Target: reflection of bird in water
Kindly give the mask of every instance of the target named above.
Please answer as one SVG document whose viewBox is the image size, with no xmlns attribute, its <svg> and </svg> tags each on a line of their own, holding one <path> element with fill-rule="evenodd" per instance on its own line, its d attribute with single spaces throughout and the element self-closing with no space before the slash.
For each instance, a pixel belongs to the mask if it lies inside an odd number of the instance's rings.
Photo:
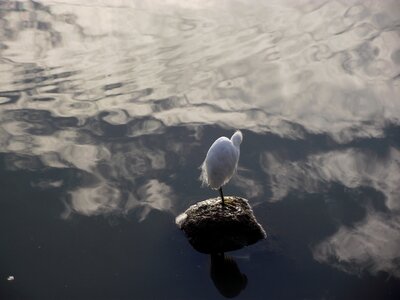
<svg viewBox="0 0 400 300">
<path fill-rule="evenodd" d="M 219 190 L 223 205 L 225 204 L 222 190 L 222 186 L 228 182 L 236 171 L 240 153 L 240 147 L 243 137 L 241 131 L 236 131 L 230 139 L 223 137 L 218 138 L 211 146 L 201 167 L 202 170 L 200 178 L 204 184 L 206 184 L 213 189 L 219 189 Z"/>
<path fill-rule="evenodd" d="M 222 253 L 223 254 L 211 254 L 211 267 L 210 274 L 213 281 L 216 287 L 222 295 L 228 298 L 232 298 L 236 296 L 246 287 L 247 283 L 247 278 L 245 274 L 242 274 L 236 262 L 230 257 L 226 256 Z"/>
</svg>

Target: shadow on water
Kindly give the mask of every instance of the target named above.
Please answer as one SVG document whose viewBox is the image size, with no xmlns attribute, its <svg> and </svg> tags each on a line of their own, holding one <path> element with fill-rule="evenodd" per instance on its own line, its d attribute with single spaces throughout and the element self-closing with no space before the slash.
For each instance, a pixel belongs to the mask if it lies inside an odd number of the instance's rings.
<svg viewBox="0 0 400 300">
<path fill-rule="evenodd" d="M 233 298 L 237 296 L 246 288 L 247 284 L 247 276 L 241 272 L 236 262 L 233 258 L 222 253 L 223 254 L 211 254 L 210 257 L 211 259 L 210 276 L 215 286 L 222 295 L 227 298 Z"/>
</svg>

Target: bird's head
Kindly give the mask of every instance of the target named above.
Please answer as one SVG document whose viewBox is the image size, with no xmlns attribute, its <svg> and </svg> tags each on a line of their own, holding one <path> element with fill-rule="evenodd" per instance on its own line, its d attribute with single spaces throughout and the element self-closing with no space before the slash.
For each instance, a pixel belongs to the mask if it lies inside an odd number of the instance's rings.
<svg viewBox="0 0 400 300">
<path fill-rule="evenodd" d="M 243 136 L 240 130 L 238 130 L 232 135 L 231 140 L 234 145 L 234 146 L 239 147 L 242 142 L 243 138 Z"/>
</svg>

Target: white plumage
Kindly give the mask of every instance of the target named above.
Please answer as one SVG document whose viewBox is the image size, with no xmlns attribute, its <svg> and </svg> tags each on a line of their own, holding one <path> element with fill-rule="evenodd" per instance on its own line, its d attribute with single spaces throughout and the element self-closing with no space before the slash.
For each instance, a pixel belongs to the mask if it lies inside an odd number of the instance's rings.
<svg viewBox="0 0 400 300">
<path fill-rule="evenodd" d="M 202 172 L 200 178 L 204 185 L 208 185 L 213 189 L 219 189 L 223 204 L 224 200 L 222 192 L 222 186 L 226 184 L 229 181 L 236 171 L 240 153 L 240 147 L 243 137 L 242 133 L 240 131 L 236 131 L 230 139 L 223 137 L 218 138 L 211 146 L 201 167 Z"/>
</svg>

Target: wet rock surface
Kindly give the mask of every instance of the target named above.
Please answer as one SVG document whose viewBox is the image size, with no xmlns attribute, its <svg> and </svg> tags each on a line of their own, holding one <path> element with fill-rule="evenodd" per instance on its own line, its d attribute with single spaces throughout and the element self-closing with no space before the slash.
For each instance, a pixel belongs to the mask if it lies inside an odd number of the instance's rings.
<svg viewBox="0 0 400 300">
<path fill-rule="evenodd" d="M 191 206 L 183 213 L 176 218 L 176 222 L 180 229 L 184 231 L 191 245 L 198 251 L 204 253 L 219 253 L 236 250 L 255 243 L 260 240 L 266 238 L 266 234 L 263 228 L 257 221 L 247 200 L 236 196 L 224 197 L 226 205 L 222 205 L 221 198 L 214 198 L 202 201 L 196 204 Z"/>
</svg>

